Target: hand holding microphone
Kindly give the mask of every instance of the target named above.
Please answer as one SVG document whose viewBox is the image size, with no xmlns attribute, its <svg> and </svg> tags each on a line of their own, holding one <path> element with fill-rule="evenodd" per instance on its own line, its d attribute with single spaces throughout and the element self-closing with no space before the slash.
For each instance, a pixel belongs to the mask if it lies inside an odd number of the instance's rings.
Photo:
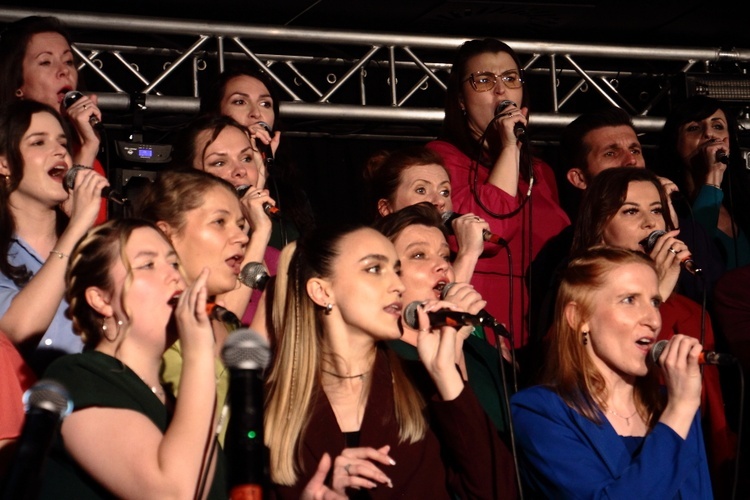
<svg viewBox="0 0 750 500">
<path fill-rule="evenodd" d="M 451 223 L 456 219 L 464 215 L 454 212 L 449 211 L 442 214 L 441 215 L 442 220 L 450 234 L 455 234 Z M 484 229 L 482 235 L 484 241 L 504 246 L 507 246 L 508 242 L 499 236 L 496 235 L 489 231 L 489 229 Z M 476 221 L 479 222 L 479 217 L 476 217 Z"/>
<path fill-rule="evenodd" d="M 253 187 L 250 185 L 243 185 L 235 187 L 239 198 L 242 199 L 247 195 L 249 200 L 253 198 L 262 198 L 264 195 L 264 191 L 266 195 L 268 194 L 267 190 L 261 190 L 249 192 Z M 281 217 L 281 212 L 279 208 L 267 201 L 263 201 L 262 206 L 263 210 L 268 217 L 275 218 Z"/>
<path fill-rule="evenodd" d="M 65 174 L 63 182 L 63 186 L 66 192 L 69 192 L 76 187 L 76 179 L 80 172 L 87 170 L 92 170 L 91 168 L 80 165 L 73 165 Z M 100 196 L 121 205 L 128 201 L 125 197 L 116 191 L 112 190 L 109 186 L 105 186 L 101 190 Z"/>
<path fill-rule="evenodd" d="M 89 98 L 85 98 L 84 94 L 76 90 L 70 90 L 64 96 L 62 102 L 62 108 L 72 116 L 72 111 L 70 108 L 79 101 L 85 103 L 80 108 L 80 113 L 89 113 L 88 121 L 92 128 L 98 131 L 103 131 L 103 125 L 98 113 L 99 111 L 94 102 Z M 87 110 L 91 108 L 91 112 Z"/>
<path fill-rule="evenodd" d="M 695 264 L 689 251 L 686 246 L 683 248 L 675 248 L 678 242 L 675 240 L 668 248 L 668 252 L 672 253 L 676 259 L 678 259 L 681 266 L 683 268 L 694 275 L 702 275 L 702 269 Z M 661 238 L 667 234 L 667 232 L 662 230 L 655 230 L 642 240 L 639 243 L 644 249 L 647 254 L 651 254 L 660 238 Z"/>
<path fill-rule="evenodd" d="M 255 143 L 256 147 L 260 153 L 267 171 L 268 173 L 272 170 L 274 163 L 273 151 L 270 143 L 266 144 L 256 136 L 255 139 Z M 260 121 L 255 124 L 268 133 L 270 139 L 272 140 L 274 136 L 272 129 L 266 122 Z"/>
<path fill-rule="evenodd" d="M 515 122 L 513 126 L 513 133 L 516 139 L 520 141 L 525 142 L 527 138 L 525 124 L 524 122 L 525 118 L 518 108 L 517 104 L 515 102 L 508 100 L 503 100 L 496 106 L 494 118 L 495 119 L 506 117 L 511 118 L 515 118 Z M 505 110 L 510 106 L 517 109 L 506 112 Z"/>
</svg>

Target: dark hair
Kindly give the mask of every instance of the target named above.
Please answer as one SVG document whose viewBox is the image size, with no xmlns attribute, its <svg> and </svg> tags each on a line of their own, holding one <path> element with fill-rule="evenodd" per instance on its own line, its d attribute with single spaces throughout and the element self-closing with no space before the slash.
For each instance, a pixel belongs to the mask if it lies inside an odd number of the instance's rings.
<svg viewBox="0 0 750 500">
<path fill-rule="evenodd" d="M 240 64 L 227 69 L 221 73 L 213 80 L 205 93 L 201 96 L 200 105 L 201 113 L 208 113 L 221 114 L 221 103 L 225 95 L 227 83 L 236 77 L 245 76 L 251 77 L 261 82 L 267 89 L 272 99 L 272 107 L 274 114 L 274 129 L 279 130 L 279 106 L 278 91 L 276 85 L 270 78 L 267 73 L 258 68 L 245 64 Z"/>
<path fill-rule="evenodd" d="M 573 242 L 571 248 L 571 255 L 575 255 L 601 243 L 605 228 L 625 202 L 630 182 L 642 181 L 652 183 L 657 189 L 663 209 L 662 215 L 664 219 L 666 229 L 670 231 L 673 227 L 669 214 L 667 197 L 660 181 L 656 174 L 647 169 L 638 167 L 625 166 L 604 170 L 595 177 L 584 193 L 574 231 Z"/>
<path fill-rule="evenodd" d="M 211 143 L 213 143 L 223 130 L 228 127 L 234 127 L 238 129 L 248 136 L 248 142 L 250 135 L 247 128 L 229 116 L 211 113 L 201 115 L 195 118 L 186 126 L 180 130 L 174 144 L 172 155 L 172 165 L 177 168 L 195 168 L 196 160 L 200 160 L 202 170 L 202 162 L 205 151 Z M 211 132 L 208 142 L 203 146 L 199 158 L 197 148 L 198 144 L 198 136 L 206 131 Z"/>
<path fill-rule="evenodd" d="M 469 129 L 466 117 L 461 106 L 461 96 L 463 85 L 462 78 L 466 71 L 468 61 L 475 56 L 487 53 L 507 53 L 511 57 L 521 72 L 523 67 L 516 53 L 510 46 L 503 42 L 492 38 L 486 38 L 467 41 L 460 46 L 453 62 L 447 86 L 445 106 L 445 118 L 443 124 L 442 139 L 452 143 L 466 155 L 471 158 L 476 158 L 479 145 Z M 529 107 L 530 96 L 525 83 L 522 102 L 518 103 L 518 107 Z M 522 153 L 521 165 L 528 164 L 524 157 L 525 153 L 525 147 Z M 490 158 L 495 158 L 498 153 L 490 149 Z M 486 158 L 482 158 L 484 162 L 491 161 Z"/>
<path fill-rule="evenodd" d="M 8 259 L 8 254 L 11 247 L 16 229 L 16 223 L 10 205 L 10 194 L 17 190 L 24 175 L 24 161 L 20 148 L 22 138 L 29 129 L 33 115 L 39 113 L 48 113 L 57 119 L 69 139 L 70 135 L 67 125 L 56 110 L 48 105 L 30 100 L 13 100 L 0 109 L 0 155 L 6 158 L 10 173 L 8 177 L 0 180 L 0 271 L 7 276 L 19 287 L 25 285 L 30 279 L 32 274 L 24 265 L 16 266 L 11 265 Z M 61 232 L 67 222 L 68 218 L 58 209 L 58 233 Z"/>
<path fill-rule="evenodd" d="M 587 181 L 591 180 L 588 176 L 587 156 L 590 151 L 589 144 L 583 139 L 587 134 L 595 130 L 607 127 L 627 126 L 635 130 L 631 116 L 623 109 L 612 106 L 581 114 L 564 128 L 560 137 L 559 160 L 559 167 L 564 173 L 572 168 L 581 168 L 587 176 Z"/>
<path fill-rule="evenodd" d="M 448 238 L 448 231 L 437 208 L 432 204 L 428 202 L 422 202 L 405 207 L 389 214 L 375 221 L 372 226 L 393 242 L 406 227 L 414 225 L 422 225 L 428 227 L 433 227 L 439 229 L 446 239 Z"/>
<path fill-rule="evenodd" d="M 363 175 L 368 194 L 365 198 L 367 202 L 366 210 L 373 213 L 373 219 L 379 217 L 377 206 L 378 200 L 385 199 L 391 204 L 401 182 L 404 171 L 413 166 L 436 164 L 441 166 L 445 169 L 444 161 L 441 155 L 433 150 L 424 146 L 411 146 L 391 151 L 382 150 L 372 155 L 366 163 Z M 450 175 L 446 169 L 449 179 Z"/>
<path fill-rule="evenodd" d="M 165 221 L 178 232 L 182 231 L 186 223 L 185 214 L 203 205 L 205 194 L 210 190 L 216 187 L 222 187 L 237 197 L 237 191 L 229 182 L 205 172 L 191 168 L 175 170 L 167 170 L 160 173 L 154 181 L 145 187 L 134 209 L 135 216 L 154 222 Z"/>
<path fill-rule="evenodd" d="M 90 286 L 114 293 L 111 270 L 118 258 L 123 261 L 130 277 L 131 270 L 125 255 L 125 246 L 132 233 L 139 228 L 153 228 L 169 243 L 169 241 L 153 223 L 145 220 L 128 218 L 116 218 L 108 221 L 89 230 L 73 249 L 65 278 L 66 288 L 65 297 L 68 304 L 65 314 L 72 322 L 74 332 L 81 336 L 86 349 L 93 349 L 101 341 L 102 333 L 101 327 L 104 317 L 93 309 L 86 299 L 86 291 Z M 125 311 L 127 315 L 131 311 Z"/>
<path fill-rule="evenodd" d="M 658 153 L 659 161 L 655 170 L 658 174 L 671 179 L 688 198 L 693 199 L 697 194 L 695 190 L 691 190 L 688 181 L 692 169 L 686 164 L 677 150 L 678 140 L 682 126 L 689 122 L 705 120 L 719 110 L 723 111 L 726 117 L 730 151 L 729 162 L 723 178 L 721 187 L 725 193 L 723 203 L 745 234 L 750 235 L 750 174 L 747 169 L 740 147 L 738 133 L 739 128 L 735 112 L 729 105 L 711 97 L 700 95 L 694 95 L 672 110 L 666 120 L 662 130 Z M 693 175 L 706 173 L 692 172 Z"/>
<path fill-rule="evenodd" d="M 58 18 L 50 16 L 29 16 L 9 24 L 0 34 L 0 105 L 17 100 L 16 92 L 23 84 L 23 62 L 29 41 L 35 34 L 51 32 L 58 33 L 66 40 L 68 44 L 72 46 L 72 40 L 66 27 Z"/>
</svg>

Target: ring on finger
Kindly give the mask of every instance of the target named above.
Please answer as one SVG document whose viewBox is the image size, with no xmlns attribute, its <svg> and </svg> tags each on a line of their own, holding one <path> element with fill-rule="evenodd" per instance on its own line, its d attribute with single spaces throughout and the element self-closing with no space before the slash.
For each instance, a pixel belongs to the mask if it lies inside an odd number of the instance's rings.
<svg viewBox="0 0 750 500">
<path fill-rule="evenodd" d="M 83 107 L 84 110 L 88 109 L 89 105 L 90 104 L 85 104 Z"/>
<path fill-rule="evenodd" d="M 350 468 L 352 464 L 351 463 L 344 465 L 344 470 L 346 471 L 347 475 L 351 476 Z"/>
<path fill-rule="evenodd" d="M 676 251 L 673 247 L 670 247 L 669 250 L 669 252 L 674 253 L 672 254 L 676 255 L 680 252 Z"/>
<path fill-rule="evenodd" d="M 480 218 L 477 216 L 474 217 L 475 221 L 480 221 Z"/>
</svg>

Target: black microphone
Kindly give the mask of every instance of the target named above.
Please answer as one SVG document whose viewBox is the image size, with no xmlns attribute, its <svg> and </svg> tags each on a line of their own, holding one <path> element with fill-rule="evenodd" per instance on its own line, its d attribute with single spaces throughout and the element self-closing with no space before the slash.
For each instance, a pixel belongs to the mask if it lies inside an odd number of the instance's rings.
<svg viewBox="0 0 750 500">
<path fill-rule="evenodd" d="M 41 379 L 24 393 L 23 398 L 26 413 L 24 423 L 15 454 L 4 481 L 1 500 L 36 499 L 40 482 L 48 453 L 58 429 L 60 421 L 72 411 L 73 403 L 66 388 L 57 382 L 47 379 Z"/>
<path fill-rule="evenodd" d="M 448 211 L 441 214 L 441 217 L 443 222 L 447 228 L 450 234 L 453 234 L 452 221 L 463 215 L 455 212 Z M 503 246 L 507 246 L 508 242 L 502 238 L 486 229 L 483 229 L 483 237 L 484 241 L 493 243 L 498 244 Z"/>
<path fill-rule="evenodd" d="M 263 433 L 264 371 L 272 357 L 267 341 L 252 329 L 242 329 L 231 334 L 225 342 L 222 352 L 222 359 L 230 374 L 228 398 L 230 407 L 230 413 L 225 440 L 225 451 L 228 465 L 227 478 L 231 499 L 261 498 L 263 490 L 267 483 L 268 472 L 267 467 L 268 462 Z"/>
<path fill-rule="evenodd" d="M 73 165 L 66 173 L 64 177 L 63 186 L 67 193 L 71 190 L 74 189 L 76 176 L 80 170 L 86 169 L 90 168 L 79 165 Z M 107 185 L 106 187 L 102 188 L 101 197 L 122 205 L 128 200 L 125 197 Z"/>
<path fill-rule="evenodd" d="M 514 134 L 516 138 L 520 140 L 525 141 L 526 137 L 526 131 L 525 127 L 523 123 L 517 122 L 514 126 Z M 497 118 L 505 109 L 511 105 L 517 107 L 517 105 L 515 102 L 508 100 L 502 100 L 497 106 L 495 110 L 495 117 Z"/>
<path fill-rule="evenodd" d="M 500 323 L 488 312 L 484 308 L 476 314 L 480 319 L 481 324 L 485 326 L 497 327 L 498 326 L 504 328 L 504 326 Z M 457 284 L 456 282 L 452 282 L 444 285 L 444 286 L 441 292 L 441 299 L 445 299 L 448 292 L 453 286 Z"/>
<path fill-rule="evenodd" d="M 62 102 L 64 109 L 68 110 L 67 109 L 85 95 L 79 91 L 75 90 L 71 90 L 66 93 L 63 98 Z M 99 119 L 96 115 L 92 113 L 89 118 L 89 122 L 92 127 L 99 131 L 103 130 L 103 125 Z"/>
<path fill-rule="evenodd" d="M 447 309 L 441 309 L 437 311 L 432 311 L 427 313 L 430 321 L 430 325 L 434 328 L 445 326 L 451 326 L 457 328 L 469 325 L 473 326 L 486 324 L 493 320 L 491 316 L 474 315 L 469 313 L 454 311 Z M 419 329 L 419 324 L 417 310 L 421 306 L 422 301 L 414 301 L 407 305 L 403 314 L 404 321 L 406 325 L 413 329 Z"/>
<path fill-rule="evenodd" d="M 732 355 L 724 353 L 719 353 L 712 351 L 704 351 L 700 353 L 698 361 L 700 365 L 731 365 L 737 362 L 737 359 Z M 653 345 L 650 351 L 650 356 L 653 363 L 657 364 L 662 353 L 668 344 L 668 340 L 660 340 Z"/>
<path fill-rule="evenodd" d="M 210 318 L 222 322 L 232 331 L 239 329 L 242 325 L 240 320 L 234 313 L 223 307 L 212 302 L 206 302 L 206 311 L 209 317 Z"/>
<path fill-rule="evenodd" d="M 723 150 L 722 151 L 721 149 L 716 151 L 716 161 L 728 165 L 729 161 L 729 157 L 727 153 Z"/>
<path fill-rule="evenodd" d="M 238 279 L 241 283 L 253 289 L 257 289 L 263 291 L 270 277 L 266 268 L 265 265 L 259 262 L 248 262 L 241 270 Z"/>
<path fill-rule="evenodd" d="M 268 202 L 264 202 L 263 205 L 264 212 L 270 217 L 280 217 L 281 213 L 280 209 Z M 240 199 L 243 197 L 252 186 L 250 185 L 240 185 L 235 188 Z"/>
<path fill-rule="evenodd" d="M 650 253 L 659 238 L 666 233 L 666 231 L 660 230 L 655 230 L 642 240 L 639 243 L 644 249 L 646 253 Z M 702 274 L 702 268 L 697 267 L 692 258 L 688 257 L 681 260 L 680 263 L 683 268 L 694 275 L 698 275 Z"/>
<path fill-rule="evenodd" d="M 270 172 L 274 164 L 274 159 L 272 149 L 270 144 L 266 144 L 256 138 L 256 144 L 262 156 L 266 166 L 267 170 Z M 272 139 L 273 137 L 273 133 L 271 128 L 266 122 L 260 121 L 256 123 L 269 133 Z"/>
</svg>

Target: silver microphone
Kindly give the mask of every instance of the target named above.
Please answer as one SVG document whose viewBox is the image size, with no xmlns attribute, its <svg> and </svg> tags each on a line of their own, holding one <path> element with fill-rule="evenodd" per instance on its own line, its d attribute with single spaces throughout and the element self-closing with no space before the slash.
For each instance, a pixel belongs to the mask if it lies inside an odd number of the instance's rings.
<svg viewBox="0 0 750 500">
<path fill-rule="evenodd" d="M 264 290 L 266 284 L 270 278 L 266 267 L 261 262 L 248 262 L 241 270 L 238 279 L 241 283 L 253 289 Z"/>
<path fill-rule="evenodd" d="M 64 109 L 68 110 L 67 109 L 85 95 L 79 91 L 75 90 L 71 90 L 66 93 L 63 98 L 62 102 Z M 96 115 L 92 113 L 89 118 L 89 122 L 92 127 L 98 130 L 103 129 L 103 125 Z"/>
</svg>

